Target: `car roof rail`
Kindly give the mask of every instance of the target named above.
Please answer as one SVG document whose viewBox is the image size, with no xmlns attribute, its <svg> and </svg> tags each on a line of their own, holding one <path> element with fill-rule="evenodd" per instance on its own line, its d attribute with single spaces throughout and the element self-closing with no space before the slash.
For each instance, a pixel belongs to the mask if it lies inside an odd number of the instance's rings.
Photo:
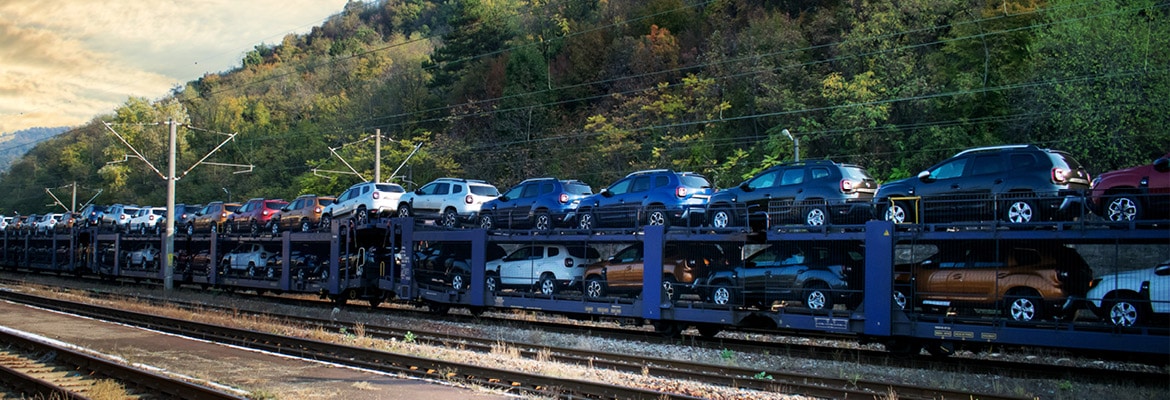
<svg viewBox="0 0 1170 400">
<path fill-rule="evenodd" d="M 994 151 L 1010 149 L 1023 149 L 1027 148 L 1040 149 L 1036 146 L 1031 144 L 1017 144 L 1015 145 L 1004 145 L 994 146 L 978 147 L 965 150 L 958 153 L 953 156 L 955 157 L 966 154 L 978 152 Z"/>
<path fill-rule="evenodd" d="M 647 170 L 642 170 L 629 173 L 627 177 L 631 176 L 647 174 L 655 173 L 674 172 L 670 169 L 649 169 Z"/>
</svg>

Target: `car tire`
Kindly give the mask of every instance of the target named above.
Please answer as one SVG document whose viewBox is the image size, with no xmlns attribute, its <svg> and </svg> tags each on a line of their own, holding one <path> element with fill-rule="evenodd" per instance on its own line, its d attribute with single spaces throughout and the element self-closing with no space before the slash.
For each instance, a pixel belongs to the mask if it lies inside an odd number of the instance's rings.
<svg viewBox="0 0 1170 400">
<path fill-rule="evenodd" d="M 193 236 L 194 232 L 194 229 L 193 224 L 189 223 L 186 226 L 186 232 L 188 236 Z"/>
<path fill-rule="evenodd" d="M 322 215 L 320 222 L 320 228 L 325 231 L 330 231 L 332 228 L 332 215 Z"/>
<path fill-rule="evenodd" d="M 256 275 L 256 268 L 255 264 L 250 262 L 245 272 L 245 275 L 249 277 L 255 277 Z"/>
<path fill-rule="evenodd" d="M 359 225 L 365 225 L 369 223 L 369 214 L 367 209 L 363 205 L 355 211 L 354 217 L 355 224 Z"/>
<path fill-rule="evenodd" d="M 452 208 L 447 208 L 443 213 L 441 217 L 441 221 L 440 225 L 449 228 L 456 228 L 458 224 L 458 215 L 456 211 Z"/>
<path fill-rule="evenodd" d="M 249 226 L 250 230 L 250 235 L 254 237 L 259 236 L 260 232 L 260 228 L 257 221 L 252 221 Z"/>
<path fill-rule="evenodd" d="M 534 219 L 533 228 L 538 231 L 546 232 L 551 230 L 553 225 L 551 217 L 546 211 L 540 211 L 536 213 Z"/>
<path fill-rule="evenodd" d="M 1103 308 L 1109 314 L 1105 316 L 1114 326 L 1123 327 L 1127 327 L 1134 326 L 1145 323 L 1150 314 L 1147 305 L 1142 303 L 1135 296 L 1129 295 L 1123 295 L 1114 298 L 1107 301 Z"/>
<path fill-rule="evenodd" d="M 302 219 L 300 223 L 300 228 L 301 232 L 308 232 L 312 231 L 312 226 L 309 220 L 305 219 Z"/>
<path fill-rule="evenodd" d="M 595 215 L 589 210 L 585 210 L 579 215 L 578 220 L 578 228 L 582 230 L 591 230 L 595 228 L 596 224 Z"/>
<path fill-rule="evenodd" d="M 645 226 L 658 226 L 669 227 L 670 223 L 670 219 L 665 209 L 661 207 L 653 207 L 647 210 Z"/>
<path fill-rule="evenodd" d="M 143 236 L 146 236 L 147 234 L 147 230 L 145 224 L 143 224 L 139 226 L 139 234 Z"/>
<path fill-rule="evenodd" d="M 714 209 L 710 217 L 709 225 L 714 228 L 727 228 L 737 226 L 735 215 L 730 207 L 719 207 Z"/>
<path fill-rule="evenodd" d="M 1034 293 L 1022 293 L 1018 292 L 1006 297 L 1005 311 L 1008 317 L 1015 321 L 1024 322 L 1039 321 L 1043 316 L 1043 305 L 1040 297 Z"/>
<path fill-rule="evenodd" d="M 823 226 L 829 224 L 829 217 L 824 205 L 818 204 L 813 204 L 806 206 L 804 213 L 804 224 L 807 226 Z"/>
<path fill-rule="evenodd" d="M 590 299 L 599 299 L 605 297 L 607 293 L 606 283 L 599 277 L 595 276 L 591 276 L 586 280 L 584 288 L 586 297 Z"/>
<path fill-rule="evenodd" d="M 403 203 L 398 206 L 397 215 L 401 218 L 407 218 L 412 217 L 413 212 L 412 211 L 410 205 L 406 203 Z"/>
<path fill-rule="evenodd" d="M 491 230 L 494 226 L 494 220 L 493 216 L 489 213 L 483 213 L 480 217 L 479 223 L 479 227 L 486 230 Z"/>
<path fill-rule="evenodd" d="M 264 269 L 266 273 L 266 278 L 271 279 L 275 279 L 277 276 L 277 268 L 268 267 Z"/>
<path fill-rule="evenodd" d="M 272 236 L 279 236 L 280 234 L 280 227 L 279 220 L 274 219 L 270 221 L 270 229 Z"/>
<path fill-rule="evenodd" d="M 540 294 L 544 295 L 551 296 L 557 293 L 558 289 L 556 281 L 550 273 L 544 273 L 540 278 L 538 282 L 537 290 Z"/>
<path fill-rule="evenodd" d="M 219 231 L 218 227 L 219 225 L 218 224 L 213 222 L 213 223 L 210 224 L 210 232 L 213 233 L 218 233 Z"/>
<path fill-rule="evenodd" d="M 810 309 L 817 310 L 832 310 L 833 306 L 833 298 L 828 286 L 820 282 L 816 282 L 806 286 L 802 298 L 805 306 Z"/>
<path fill-rule="evenodd" d="M 907 310 L 912 309 L 912 305 L 910 304 L 911 298 L 906 288 L 895 288 L 893 292 L 893 297 L 892 299 L 894 307 L 899 310 Z"/>
<path fill-rule="evenodd" d="M 883 213 L 883 220 L 892 222 L 898 224 L 907 223 L 908 217 L 912 215 L 908 206 L 908 203 L 899 201 L 887 201 L 882 203 L 888 204 Z"/>
<path fill-rule="evenodd" d="M 1104 217 L 1110 221 L 1117 222 L 1126 222 L 1136 220 L 1140 220 L 1143 216 L 1143 208 L 1135 195 L 1126 193 L 1117 195 L 1109 198 L 1108 202 L 1103 211 Z"/>
<path fill-rule="evenodd" d="M 665 276 L 662 281 L 662 292 L 670 302 L 674 302 L 678 300 L 681 294 L 682 289 L 679 285 L 678 281 L 673 276 Z"/>
<path fill-rule="evenodd" d="M 1014 196 L 1010 199 L 1004 202 L 1003 213 L 1003 220 L 1008 223 L 1013 224 L 1019 224 L 1033 222 L 1039 219 L 1038 211 L 1033 200 L 1029 198 L 1031 195 L 1024 195 Z"/>
<path fill-rule="evenodd" d="M 734 288 L 727 282 L 720 282 L 715 284 L 709 297 L 709 302 L 720 305 L 731 305 L 734 301 L 737 295 Z"/>
<path fill-rule="evenodd" d="M 462 291 L 466 288 L 467 280 L 463 274 L 457 272 L 451 275 L 450 284 L 451 288 L 458 292 L 458 291 Z"/>
<path fill-rule="evenodd" d="M 490 272 L 485 275 L 485 292 L 489 294 L 496 294 L 499 290 L 499 278 L 494 272 Z"/>
</svg>

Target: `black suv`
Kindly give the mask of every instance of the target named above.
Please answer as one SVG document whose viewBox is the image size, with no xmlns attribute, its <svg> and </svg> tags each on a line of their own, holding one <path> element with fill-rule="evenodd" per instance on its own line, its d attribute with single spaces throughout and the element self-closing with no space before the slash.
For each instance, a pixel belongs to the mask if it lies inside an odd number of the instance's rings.
<svg viewBox="0 0 1170 400">
<path fill-rule="evenodd" d="M 877 209 L 887 220 L 899 223 L 925 223 L 963 221 L 976 221 L 1000 219 L 1009 223 L 1024 223 L 1048 220 L 1065 220 L 1082 214 L 1084 193 L 1089 189 L 1089 175 L 1077 160 L 1066 152 L 1040 148 L 1034 145 L 1009 145 L 968 149 L 920 173 L 915 177 L 882 184 L 875 196 Z"/>
<path fill-rule="evenodd" d="M 857 165 L 837 163 L 829 160 L 817 160 L 781 164 L 767 169 L 734 188 L 719 191 L 711 197 L 707 210 L 708 224 L 714 228 L 754 225 L 758 222 L 765 223 L 795 222 L 811 226 L 817 226 L 833 223 L 863 223 L 873 217 L 872 199 L 878 185 L 865 169 Z"/>
<path fill-rule="evenodd" d="M 714 190 L 712 186 L 704 176 L 693 172 L 677 172 L 670 170 L 646 170 L 632 173 L 594 195 L 584 198 L 578 207 L 576 216 L 579 229 L 591 229 L 602 226 L 619 226 L 660 225 L 667 226 L 680 223 L 688 226 L 693 222 L 702 222 L 701 214 L 705 212 L 706 205 Z"/>
<path fill-rule="evenodd" d="M 484 203 L 480 212 L 480 227 L 487 229 L 500 228 L 504 229 L 529 228 L 542 231 L 574 222 L 568 216 L 574 213 L 582 199 L 594 193 L 588 184 L 578 180 L 559 180 L 555 178 L 535 178 L 523 181 L 505 192 L 502 196 Z"/>
</svg>

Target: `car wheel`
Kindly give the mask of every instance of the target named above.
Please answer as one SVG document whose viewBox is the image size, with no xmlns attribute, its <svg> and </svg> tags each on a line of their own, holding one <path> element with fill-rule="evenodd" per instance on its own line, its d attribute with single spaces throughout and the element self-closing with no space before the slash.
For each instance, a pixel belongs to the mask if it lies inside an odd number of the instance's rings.
<svg viewBox="0 0 1170 400">
<path fill-rule="evenodd" d="M 451 276 L 450 283 L 452 288 L 457 291 L 462 291 L 465 287 L 466 283 L 465 279 L 463 275 L 459 273 L 456 273 Z"/>
<path fill-rule="evenodd" d="M 810 309 L 817 310 L 831 310 L 833 307 L 832 297 L 828 286 L 823 283 L 818 282 L 807 286 L 803 297 L 805 306 Z"/>
<path fill-rule="evenodd" d="M 234 221 L 229 221 L 224 224 L 223 230 L 225 234 L 230 235 L 234 234 L 236 230 L 235 223 Z"/>
<path fill-rule="evenodd" d="M 305 281 L 307 277 L 306 270 L 303 268 L 296 270 L 296 280 L 301 282 Z"/>
<path fill-rule="evenodd" d="M 492 214 L 484 213 L 480 217 L 479 224 L 480 228 L 487 230 L 492 230 L 494 223 Z"/>
<path fill-rule="evenodd" d="M 266 270 L 266 276 L 268 279 L 272 279 L 276 278 L 277 274 L 277 268 L 267 267 Z"/>
<path fill-rule="evenodd" d="M 1018 198 L 1007 201 L 1005 204 L 1004 211 L 1004 221 L 1015 224 L 1032 222 L 1037 217 L 1035 208 L 1031 200 Z"/>
<path fill-rule="evenodd" d="M 646 225 L 651 226 L 662 226 L 667 227 L 669 224 L 669 218 L 665 210 L 660 207 L 656 207 L 651 209 L 650 209 L 647 215 Z"/>
<path fill-rule="evenodd" d="M 557 292 L 557 285 L 555 280 L 552 275 L 546 273 L 541 276 L 538 282 L 538 289 L 540 294 L 551 296 Z"/>
<path fill-rule="evenodd" d="M 810 205 L 805 211 L 805 224 L 808 226 L 822 226 L 829 223 L 828 215 L 824 206 L 822 205 Z"/>
<path fill-rule="evenodd" d="M 409 205 L 405 203 L 399 205 L 397 215 L 402 218 L 407 218 L 412 216 L 412 211 Z"/>
<path fill-rule="evenodd" d="M 458 223 L 458 215 L 454 209 L 448 208 L 443 212 L 441 220 L 441 225 L 448 228 L 456 228 Z"/>
<path fill-rule="evenodd" d="M 1128 297 L 1120 297 L 1107 302 L 1106 307 L 1109 311 L 1109 319 L 1112 324 L 1116 326 L 1125 327 L 1134 326 L 1139 324 L 1145 322 L 1148 314 L 1144 305 L 1137 302 L 1135 298 Z"/>
<path fill-rule="evenodd" d="M 146 236 L 147 234 L 147 230 L 145 224 L 143 224 L 139 226 L 139 234 L 143 236 Z"/>
<path fill-rule="evenodd" d="M 1024 322 L 1035 321 L 1042 318 L 1042 307 L 1039 297 L 1028 294 L 1015 294 L 1008 297 L 1006 311 L 1012 320 Z"/>
<path fill-rule="evenodd" d="M 722 282 L 715 285 L 710 297 L 710 302 L 721 305 L 730 305 L 736 296 L 734 289 L 726 282 Z"/>
<path fill-rule="evenodd" d="M 368 224 L 369 220 L 369 214 L 367 209 L 363 206 L 358 208 L 355 212 L 354 217 L 355 223 L 358 225 L 364 225 Z"/>
<path fill-rule="evenodd" d="M 332 217 L 329 215 L 323 215 L 320 221 L 320 228 L 323 230 L 327 231 L 331 230 L 332 226 Z"/>
<path fill-rule="evenodd" d="M 888 206 L 885 211 L 883 219 L 898 224 L 906 223 L 908 215 L 908 209 L 904 202 L 890 201 Z"/>
<path fill-rule="evenodd" d="M 672 302 L 677 301 L 680 296 L 681 289 L 678 284 L 677 280 L 673 277 L 668 276 L 663 278 L 662 285 L 662 293 Z"/>
<path fill-rule="evenodd" d="M 909 298 L 902 290 L 895 289 L 893 293 L 893 303 L 898 310 L 906 310 L 908 306 Z"/>
<path fill-rule="evenodd" d="M 279 220 L 274 219 L 270 222 L 270 226 L 271 234 L 274 236 L 278 236 L 280 233 L 280 225 Z"/>
<path fill-rule="evenodd" d="M 306 220 L 302 220 L 300 223 L 300 228 L 301 232 L 309 232 L 313 229 L 312 228 L 310 221 Z"/>
<path fill-rule="evenodd" d="M 254 263 L 249 263 L 245 272 L 246 275 L 250 277 L 255 277 L 256 275 L 256 267 Z"/>
<path fill-rule="evenodd" d="M 260 232 L 260 228 L 257 222 L 254 221 L 250 223 L 250 235 L 253 236 L 258 236 Z"/>
<path fill-rule="evenodd" d="M 538 231 L 549 231 L 552 227 L 552 223 L 551 216 L 546 212 L 541 211 L 535 215 L 534 224 L 534 229 Z"/>
<path fill-rule="evenodd" d="M 1121 194 L 1110 199 L 1105 211 L 1105 216 L 1109 221 L 1120 222 L 1138 220 L 1142 218 L 1142 209 L 1140 204 L 1134 195 L 1130 194 Z"/>
<path fill-rule="evenodd" d="M 190 224 L 190 223 L 186 225 L 186 232 L 188 236 L 192 236 L 194 233 L 194 229 L 193 224 Z"/>
<path fill-rule="evenodd" d="M 730 208 L 721 207 L 714 210 L 711 216 L 710 226 L 714 228 L 726 228 L 736 225 L 735 218 Z"/>
<path fill-rule="evenodd" d="M 218 228 L 218 224 L 216 223 L 211 223 L 210 226 L 210 232 L 213 233 L 218 233 L 219 229 Z"/>
<path fill-rule="evenodd" d="M 323 267 L 319 275 L 319 279 L 322 281 L 328 281 L 330 278 L 330 271 L 328 267 Z"/>
<path fill-rule="evenodd" d="M 587 279 L 585 285 L 585 292 L 587 298 L 594 299 L 598 299 L 606 296 L 607 289 L 605 284 L 598 276 L 594 276 Z"/>
<path fill-rule="evenodd" d="M 495 273 L 488 273 L 485 277 L 485 291 L 490 294 L 495 294 L 499 289 L 499 279 Z"/>
<path fill-rule="evenodd" d="M 595 226 L 595 216 L 592 212 L 588 211 L 583 211 L 580 215 L 578 219 L 578 228 L 584 230 L 592 230 Z"/>
</svg>

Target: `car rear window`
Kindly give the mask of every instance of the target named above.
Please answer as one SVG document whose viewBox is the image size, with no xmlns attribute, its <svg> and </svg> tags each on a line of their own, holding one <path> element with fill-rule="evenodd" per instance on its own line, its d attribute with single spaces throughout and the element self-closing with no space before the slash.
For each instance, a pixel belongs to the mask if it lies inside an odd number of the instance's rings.
<svg viewBox="0 0 1170 400">
<path fill-rule="evenodd" d="M 153 209 L 151 212 L 155 215 L 163 215 L 166 213 L 166 209 Z"/>
<path fill-rule="evenodd" d="M 1049 158 L 1053 161 L 1054 167 L 1061 168 L 1072 171 L 1082 169 L 1082 165 L 1068 153 L 1061 151 L 1053 151 L 1049 153 Z"/>
<path fill-rule="evenodd" d="M 470 193 L 481 196 L 499 196 L 498 189 L 493 186 L 479 185 L 469 185 Z"/>
<path fill-rule="evenodd" d="M 265 203 L 265 207 L 268 208 L 281 208 L 285 203 L 278 201 L 266 201 Z"/>
<path fill-rule="evenodd" d="M 595 249 L 591 247 L 585 246 L 575 246 L 573 247 L 568 247 L 567 249 L 570 255 L 577 258 L 596 259 L 600 259 L 600 253 Z"/>
<path fill-rule="evenodd" d="M 334 203 L 333 199 L 322 198 L 318 198 L 318 201 L 321 206 L 326 206 L 330 205 Z"/>
<path fill-rule="evenodd" d="M 851 166 L 849 167 L 843 167 L 841 170 L 845 178 L 859 180 L 871 180 L 872 178 L 865 169 L 860 167 Z"/>
<path fill-rule="evenodd" d="M 377 190 L 384 192 L 401 193 L 405 192 L 404 188 L 398 185 L 388 184 L 376 184 Z"/>
<path fill-rule="evenodd" d="M 566 193 L 577 195 L 588 195 L 592 194 L 592 189 L 587 185 L 582 184 L 578 183 L 564 183 L 564 189 Z"/>
<path fill-rule="evenodd" d="M 696 188 L 707 188 L 711 187 L 710 183 L 706 178 L 699 175 L 680 175 L 680 180 L 683 185 L 687 187 Z"/>
</svg>

